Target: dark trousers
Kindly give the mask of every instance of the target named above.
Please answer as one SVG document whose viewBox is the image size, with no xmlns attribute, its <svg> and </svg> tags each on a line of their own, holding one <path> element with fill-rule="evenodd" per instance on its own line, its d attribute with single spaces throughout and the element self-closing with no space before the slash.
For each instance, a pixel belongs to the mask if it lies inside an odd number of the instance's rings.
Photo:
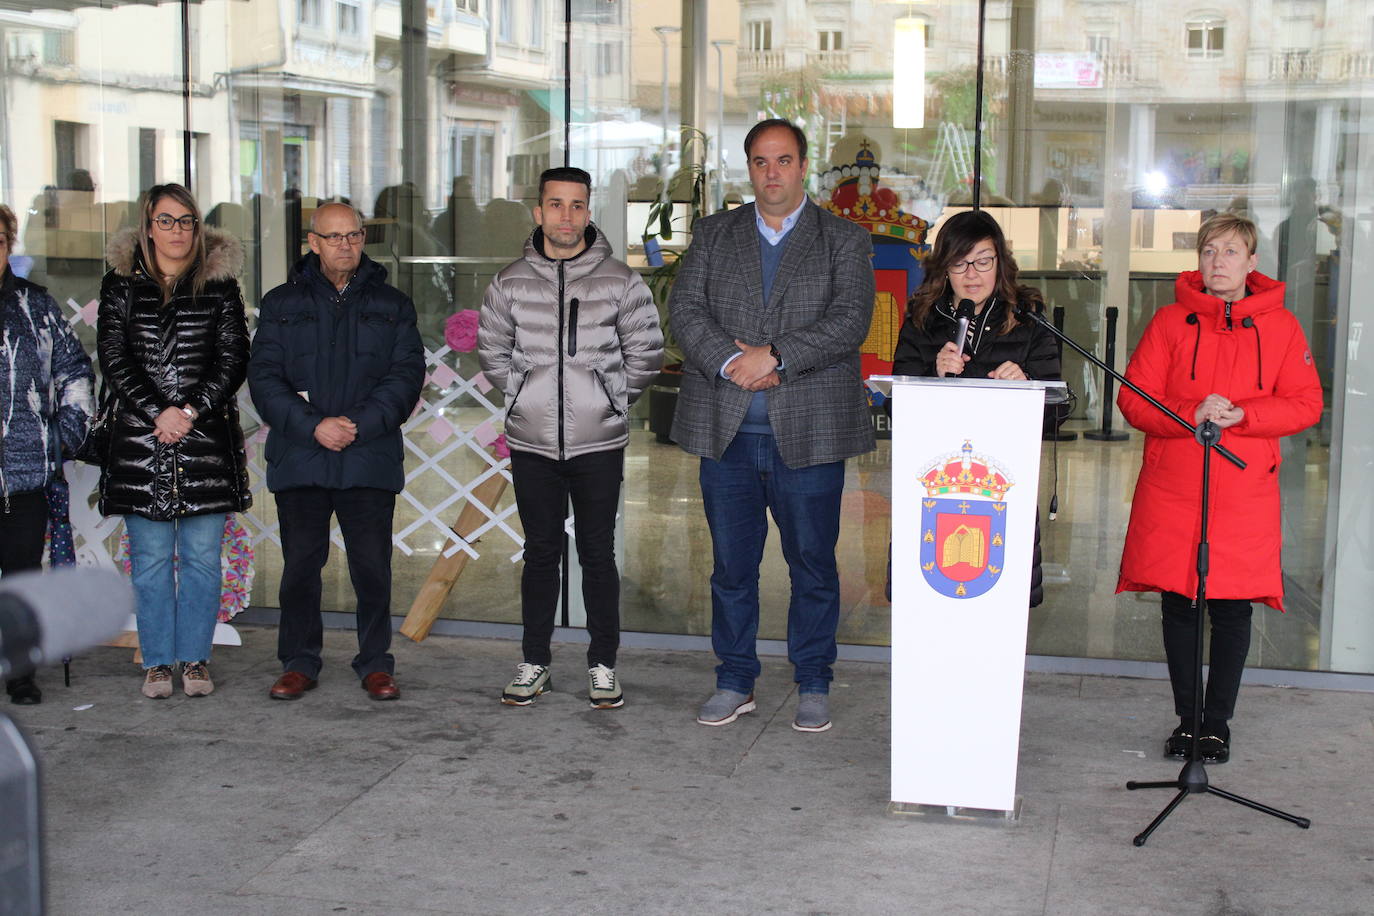
<svg viewBox="0 0 1374 916">
<path fill-rule="evenodd" d="M 48 517 L 48 505 L 45 490 L 39 490 L 9 495 L 7 506 L 0 506 L 0 576 L 41 568 Z M 7 680 L 7 686 L 17 684 L 32 677 Z"/>
<path fill-rule="evenodd" d="M 1251 636 L 1252 605 L 1250 601 L 1239 599 L 1207 599 L 1207 612 L 1211 628 L 1209 671 L 1205 688 L 1203 718 L 1213 723 L 1232 719 Z M 1194 713 L 1194 696 L 1196 680 L 1195 652 L 1197 619 L 1192 597 L 1165 591 L 1161 601 L 1163 638 L 1177 716 L 1190 722 Z"/>
<path fill-rule="evenodd" d="M 394 659 L 389 650 L 392 636 L 390 614 L 392 534 L 395 493 L 375 488 L 334 489 L 307 487 L 275 493 L 282 542 L 283 568 L 279 591 L 280 615 L 278 657 L 285 671 L 297 671 L 313 679 L 320 675 L 323 634 L 321 611 L 321 572 L 329 556 L 331 516 L 337 516 L 345 547 L 349 575 L 356 599 L 358 652 L 351 665 L 360 678 L 376 672 L 394 673 Z"/>
<path fill-rule="evenodd" d="M 582 588 L 590 643 L 587 654 L 588 668 L 600 664 L 614 669 L 619 642 L 619 576 L 614 553 L 614 527 L 623 475 L 623 448 L 582 455 L 561 461 L 526 452 L 511 450 L 511 467 L 518 511 L 525 536 L 524 561 L 521 583 L 524 661 L 543 666 L 551 664 L 551 641 L 561 590 L 560 566 L 562 558 L 566 506 L 570 497 L 574 516 L 575 540 L 582 573 Z"/>
</svg>

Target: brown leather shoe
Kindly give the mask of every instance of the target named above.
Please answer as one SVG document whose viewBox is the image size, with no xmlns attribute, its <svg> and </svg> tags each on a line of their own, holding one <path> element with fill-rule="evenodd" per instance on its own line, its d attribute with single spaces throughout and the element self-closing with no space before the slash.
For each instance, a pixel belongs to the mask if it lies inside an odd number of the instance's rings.
<svg viewBox="0 0 1374 916">
<path fill-rule="evenodd" d="M 301 698 L 305 691 L 314 689 L 318 682 L 297 671 L 287 671 L 282 674 L 271 687 L 269 693 L 271 698 L 281 700 L 295 700 Z"/>
<path fill-rule="evenodd" d="M 367 692 L 370 699 L 381 701 L 399 699 L 400 692 L 394 678 L 391 674 L 378 671 L 369 674 L 362 679 L 362 686 Z"/>
</svg>

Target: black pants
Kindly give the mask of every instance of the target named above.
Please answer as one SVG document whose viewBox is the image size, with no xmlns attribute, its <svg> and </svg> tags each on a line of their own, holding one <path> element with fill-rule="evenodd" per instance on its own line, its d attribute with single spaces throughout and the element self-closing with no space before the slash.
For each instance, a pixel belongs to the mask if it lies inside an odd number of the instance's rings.
<svg viewBox="0 0 1374 916">
<path fill-rule="evenodd" d="M 561 592 L 560 568 L 567 501 L 570 496 L 575 520 L 575 540 L 582 573 L 582 588 L 590 640 L 587 656 L 588 668 L 600 664 L 614 668 L 619 642 L 619 575 L 614 556 L 614 527 L 623 473 L 623 448 L 578 456 L 562 461 L 512 450 L 511 467 L 517 505 L 525 536 L 524 563 L 521 582 L 524 660 L 530 664 L 549 665 L 551 661 L 550 643 Z"/>
<path fill-rule="evenodd" d="M 1232 718 L 1251 637 L 1252 606 L 1250 601 L 1239 599 L 1207 599 L 1207 611 L 1211 626 L 1210 669 L 1205 687 L 1203 718 L 1210 721 L 1226 721 Z M 1163 638 L 1177 716 L 1189 722 L 1194 714 L 1196 614 L 1191 598 L 1172 592 L 1163 592 L 1161 601 Z"/>
<path fill-rule="evenodd" d="M 9 495 L 7 508 L 0 504 L 0 576 L 41 568 L 44 543 L 48 522 L 48 505 L 45 490 L 40 490 Z M 18 683 L 29 678 L 19 678 L 7 682 L 7 686 Z"/>
<path fill-rule="evenodd" d="M 389 652 L 392 636 L 390 614 L 392 533 L 395 493 L 375 488 L 329 489 L 309 486 L 275 493 L 282 541 L 283 567 L 279 591 L 280 615 L 278 657 L 285 671 L 297 671 L 313 679 L 320 673 L 323 632 L 321 612 L 321 572 L 329 556 L 331 516 L 336 515 L 342 532 L 350 580 L 356 597 L 357 630 L 359 650 L 351 665 L 360 678 L 378 671 L 394 673 L 394 658 Z"/>
</svg>

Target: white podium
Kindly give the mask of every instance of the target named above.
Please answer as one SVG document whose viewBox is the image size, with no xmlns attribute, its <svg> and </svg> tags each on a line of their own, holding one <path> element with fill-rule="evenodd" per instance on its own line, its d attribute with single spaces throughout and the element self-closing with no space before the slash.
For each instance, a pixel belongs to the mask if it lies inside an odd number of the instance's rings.
<svg viewBox="0 0 1374 916">
<path fill-rule="evenodd" d="M 869 379 L 870 385 L 892 396 L 892 561 L 891 660 L 892 677 L 891 810 L 1014 816 L 1030 575 L 1037 504 L 1043 406 L 1065 399 L 1065 383 L 886 376 Z"/>
</svg>

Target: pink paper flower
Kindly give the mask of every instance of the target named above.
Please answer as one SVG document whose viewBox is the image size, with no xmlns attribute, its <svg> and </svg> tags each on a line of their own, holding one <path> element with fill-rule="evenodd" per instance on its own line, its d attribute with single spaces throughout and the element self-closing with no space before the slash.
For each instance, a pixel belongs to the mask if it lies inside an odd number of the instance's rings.
<svg viewBox="0 0 1374 916">
<path fill-rule="evenodd" d="M 445 324 L 445 339 L 448 346 L 458 352 L 471 352 L 477 345 L 479 314 L 477 310 L 468 309 L 457 312 L 447 318 Z"/>
<path fill-rule="evenodd" d="M 505 434 L 501 434 L 492 442 L 493 454 L 499 459 L 506 459 L 510 457 L 510 450 L 508 446 Z"/>
</svg>

